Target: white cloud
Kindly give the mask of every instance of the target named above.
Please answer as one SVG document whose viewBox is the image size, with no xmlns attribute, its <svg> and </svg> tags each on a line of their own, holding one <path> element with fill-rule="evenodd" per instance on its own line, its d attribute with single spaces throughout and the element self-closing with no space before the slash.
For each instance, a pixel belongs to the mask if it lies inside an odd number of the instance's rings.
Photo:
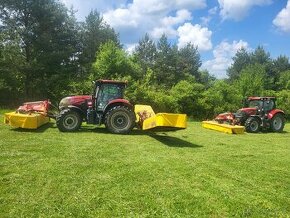
<svg viewBox="0 0 290 218">
<path fill-rule="evenodd" d="M 212 20 L 213 16 L 215 16 L 217 13 L 218 9 L 217 5 L 216 7 L 214 7 L 208 10 L 208 15 L 206 16 L 204 16 L 200 18 L 201 22 L 202 25 L 204 26 L 208 26 L 209 22 Z"/>
<path fill-rule="evenodd" d="M 273 24 L 277 27 L 282 31 L 286 32 L 290 32 L 290 0 L 288 0 L 286 7 L 281 10 L 273 21 Z"/>
<path fill-rule="evenodd" d="M 272 0 L 218 0 L 220 6 L 221 12 L 220 10 L 220 14 L 224 20 L 228 19 L 232 19 L 238 21 L 243 19 L 248 13 L 251 8 L 255 6 L 260 6 L 267 5 L 272 3 Z"/>
<path fill-rule="evenodd" d="M 175 17 L 171 16 L 165 17 L 161 19 L 160 24 L 160 25 L 154 28 L 150 33 L 150 35 L 154 38 L 159 38 L 163 35 L 161 34 L 166 34 L 169 38 L 173 38 L 177 36 L 177 32 L 175 28 L 174 29 L 175 25 L 176 25 L 184 23 L 184 22 L 192 19 L 191 14 L 188 10 L 178 10 Z"/>
<path fill-rule="evenodd" d="M 76 16 L 78 20 L 85 20 L 85 18 L 90 12 L 90 11 L 95 9 L 99 12 L 103 12 L 111 9 L 123 7 L 125 5 L 126 1 L 127 0 L 99 0 L 95 1 L 91 0 L 59 0 L 67 6 L 65 7 L 71 8 L 73 5 L 74 10 L 76 10 Z"/>
<path fill-rule="evenodd" d="M 223 41 L 218 45 L 214 48 L 213 53 L 214 58 L 211 60 L 205 61 L 202 66 L 203 69 L 207 69 L 210 73 L 214 75 L 218 78 L 225 78 L 227 77 L 226 72 L 227 68 L 233 63 L 232 59 L 235 55 L 237 51 L 243 47 L 244 48 L 248 50 L 250 49 L 248 43 L 242 40 L 238 40 L 240 41 L 233 41 L 232 43 L 226 42 L 228 41 Z"/>
<path fill-rule="evenodd" d="M 138 44 L 137 43 L 133 43 L 131 44 L 127 44 L 125 45 L 125 49 L 128 54 L 132 54 Z"/>
<path fill-rule="evenodd" d="M 185 23 L 184 25 L 180 26 L 177 30 L 179 38 L 178 39 L 178 47 L 184 47 L 187 43 L 191 43 L 197 46 L 200 51 L 204 51 L 209 50 L 212 48 L 211 38 L 212 32 L 206 27 L 202 27 L 198 24 L 193 25 L 190 23 Z"/>
<path fill-rule="evenodd" d="M 188 0 L 134 0 L 129 4 L 122 8 L 110 10 L 103 14 L 104 20 L 113 27 L 116 31 L 120 33 L 120 37 L 122 42 L 127 43 L 131 43 L 140 39 L 146 32 L 151 34 L 151 37 L 158 38 L 164 33 L 173 38 L 177 36 L 176 27 L 191 19 L 191 13 L 190 11 L 206 7 L 206 0 L 194 0 L 196 1 Z M 172 16 L 172 13 L 175 13 L 175 16 Z"/>
</svg>

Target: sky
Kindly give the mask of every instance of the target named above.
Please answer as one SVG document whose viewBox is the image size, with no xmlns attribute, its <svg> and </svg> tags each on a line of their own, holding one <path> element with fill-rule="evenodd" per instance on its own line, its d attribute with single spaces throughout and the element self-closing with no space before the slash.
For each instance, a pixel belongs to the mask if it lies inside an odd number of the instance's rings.
<svg viewBox="0 0 290 218">
<path fill-rule="evenodd" d="M 128 52 L 132 51 L 142 37 L 147 33 L 156 41 L 160 38 L 162 34 L 166 34 L 171 43 L 176 43 L 180 49 L 189 42 L 197 46 L 201 56 L 202 63 L 202 68 L 207 70 L 218 78 L 226 78 L 226 70 L 232 63 L 232 58 L 239 48 L 243 47 L 249 51 L 253 51 L 257 46 L 261 45 L 269 52 L 273 58 L 283 55 L 290 57 L 290 0 L 61 0 L 68 8 L 73 7 L 76 11 L 76 16 L 79 21 L 84 21 L 91 10 L 96 9 L 103 17 L 105 21 L 119 33 L 121 43 Z"/>
</svg>

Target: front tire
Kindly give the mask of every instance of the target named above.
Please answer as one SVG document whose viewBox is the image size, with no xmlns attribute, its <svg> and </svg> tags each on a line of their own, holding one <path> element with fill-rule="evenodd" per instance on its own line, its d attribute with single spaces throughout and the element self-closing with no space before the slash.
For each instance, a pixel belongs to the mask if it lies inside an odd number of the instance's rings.
<svg viewBox="0 0 290 218">
<path fill-rule="evenodd" d="M 281 114 L 277 114 L 271 119 L 270 123 L 272 132 L 273 131 L 274 132 L 282 132 L 284 128 L 285 122 L 284 116 Z"/>
<path fill-rule="evenodd" d="M 249 117 L 245 122 L 245 128 L 247 132 L 252 133 L 258 133 L 260 129 L 261 121 L 256 117 Z"/>
<path fill-rule="evenodd" d="M 135 124 L 135 115 L 131 109 L 125 106 L 115 106 L 106 113 L 105 118 L 105 125 L 108 130 L 112 133 L 119 134 L 126 134 L 130 132 L 133 128 Z"/>
<path fill-rule="evenodd" d="M 56 119 L 56 124 L 58 128 L 61 132 L 72 132 L 76 131 L 80 128 L 82 121 L 82 119 L 79 113 L 70 109 L 66 109 L 62 111 L 61 111 L 59 116 Z"/>
</svg>

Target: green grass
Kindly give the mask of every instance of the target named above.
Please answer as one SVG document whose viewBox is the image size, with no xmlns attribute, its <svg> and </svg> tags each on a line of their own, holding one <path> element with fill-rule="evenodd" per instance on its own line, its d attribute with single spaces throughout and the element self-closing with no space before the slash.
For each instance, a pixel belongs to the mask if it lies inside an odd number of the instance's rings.
<svg viewBox="0 0 290 218">
<path fill-rule="evenodd" d="M 0 128 L 0 174 L 0 217 L 187 217 L 290 217 L 290 124 L 286 125 L 284 134 L 268 133 L 233 135 L 221 133 L 201 128 L 201 124 L 197 122 L 190 122 L 186 130 L 171 132 L 147 132 L 135 130 L 129 135 L 114 135 L 107 133 L 105 129 L 92 126 L 86 126 L 76 133 L 60 133 L 54 124 L 45 126 L 35 131 L 28 131 L 10 128 L 2 123 L 3 117 L 2 113 Z"/>
</svg>

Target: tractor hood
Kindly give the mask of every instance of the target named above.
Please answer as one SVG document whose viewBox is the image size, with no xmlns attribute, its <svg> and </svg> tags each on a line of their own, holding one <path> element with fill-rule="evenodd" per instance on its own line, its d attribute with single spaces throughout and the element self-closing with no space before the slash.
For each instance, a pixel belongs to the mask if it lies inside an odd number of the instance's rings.
<svg viewBox="0 0 290 218">
<path fill-rule="evenodd" d="M 66 97 L 61 100 L 59 104 L 59 107 L 60 109 L 65 108 L 71 105 L 76 106 L 80 106 L 84 104 L 87 100 L 91 100 L 92 98 L 92 96 L 90 95 L 78 95 L 76 96 L 72 96 Z"/>
<path fill-rule="evenodd" d="M 255 115 L 257 112 L 257 108 L 243 108 L 239 109 L 239 112 L 243 112 L 249 115 Z"/>
</svg>

